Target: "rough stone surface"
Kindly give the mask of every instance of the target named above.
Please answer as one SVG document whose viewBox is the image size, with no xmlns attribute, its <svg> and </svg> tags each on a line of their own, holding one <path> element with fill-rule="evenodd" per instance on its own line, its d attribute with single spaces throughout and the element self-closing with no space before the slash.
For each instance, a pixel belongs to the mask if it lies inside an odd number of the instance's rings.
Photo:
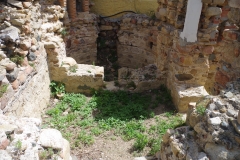
<svg viewBox="0 0 240 160">
<path fill-rule="evenodd" d="M 40 144 L 45 147 L 48 147 L 56 149 L 61 149 L 63 146 L 64 142 L 61 134 L 58 130 L 52 129 L 43 129 L 40 135 L 39 140 Z"/>
</svg>

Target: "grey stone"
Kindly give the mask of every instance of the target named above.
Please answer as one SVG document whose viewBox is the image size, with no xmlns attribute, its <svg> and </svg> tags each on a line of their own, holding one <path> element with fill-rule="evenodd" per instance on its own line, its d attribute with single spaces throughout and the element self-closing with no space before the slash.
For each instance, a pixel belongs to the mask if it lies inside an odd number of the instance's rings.
<svg viewBox="0 0 240 160">
<path fill-rule="evenodd" d="M 208 107 L 210 111 L 212 111 L 216 109 L 216 105 L 213 103 L 209 104 L 209 107 Z"/>
<path fill-rule="evenodd" d="M 229 151 L 225 146 L 217 144 L 211 143 L 207 143 L 205 146 L 204 150 L 207 154 L 209 158 L 209 159 L 214 160 L 234 160 L 234 157 L 239 154 L 239 150 L 238 148 L 236 149 L 232 149 L 230 153 Z"/>
<path fill-rule="evenodd" d="M 220 125 L 222 129 L 227 130 L 229 126 L 229 124 L 227 122 L 223 121 L 223 123 L 222 121 Z"/>
<path fill-rule="evenodd" d="M 209 160 L 209 159 L 206 154 L 207 153 L 201 152 L 200 152 L 198 156 L 198 160 Z"/>
<path fill-rule="evenodd" d="M 234 96 L 235 95 L 231 92 L 228 92 L 223 95 L 227 98 L 230 98 Z"/>
<path fill-rule="evenodd" d="M 27 56 L 27 57 L 29 61 L 33 61 L 36 60 L 37 56 L 36 57 L 35 53 L 30 51 L 30 52 Z"/>
<path fill-rule="evenodd" d="M 19 40 L 19 35 L 20 31 L 19 29 L 13 26 L 11 26 L 7 28 L 1 31 L 3 32 L 0 34 L 0 39 L 5 40 L 3 41 L 8 41 L 15 42 L 18 38 Z"/>
<path fill-rule="evenodd" d="M 214 117 L 216 118 L 210 118 L 208 121 L 209 124 L 215 125 L 219 125 L 221 123 L 221 119 L 218 117 Z"/>
<path fill-rule="evenodd" d="M 4 150 L 0 150 L 0 159 L 3 160 L 12 160 L 12 158 L 8 153 L 8 152 Z"/>
<path fill-rule="evenodd" d="M 238 124 L 237 120 L 231 120 L 232 125 L 234 126 L 235 130 L 239 135 L 240 133 L 240 124 Z"/>
<path fill-rule="evenodd" d="M 215 102 L 215 103 L 219 110 L 220 109 L 222 108 L 226 105 L 219 99 L 217 99 Z"/>
<path fill-rule="evenodd" d="M 13 6 L 20 8 L 23 8 L 22 2 L 21 1 L 11 0 L 7 0 L 7 2 Z"/>
<path fill-rule="evenodd" d="M 227 110 L 227 115 L 231 117 L 235 117 L 237 115 L 237 111 L 230 109 Z"/>
<path fill-rule="evenodd" d="M 14 68 L 14 70 L 9 73 L 6 74 L 6 76 L 9 82 L 12 82 L 16 80 L 18 76 L 19 70 L 18 68 Z"/>
</svg>

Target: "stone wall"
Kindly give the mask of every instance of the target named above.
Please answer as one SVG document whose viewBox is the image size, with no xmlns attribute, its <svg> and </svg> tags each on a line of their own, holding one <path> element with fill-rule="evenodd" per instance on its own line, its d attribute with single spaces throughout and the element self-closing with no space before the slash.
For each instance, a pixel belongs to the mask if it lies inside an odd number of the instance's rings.
<svg viewBox="0 0 240 160">
<path fill-rule="evenodd" d="M 159 22 L 160 21 L 156 21 L 145 15 L 135 14 L 127 14 L 122 17 L 122 19 L 120 25 L 120 29 L 118 32 L 118 38 L 119 42 L 117 45 L 118 60 L 119 66 L 123 67 L 136 68 L 144 67 L 144 66 L 155 63 L 155 61 L 157 50 L 157 46 L 156 48 L 157 42 L 158 29 L 157 26 Z"/>
<path fill-rule="evenodd" d="M 65 8 L 58 5 L 54 5 L 55 1 L 40 1 L 22 2 L 13 0 L 8 2 L 11 7 L 1 3 L 0 11 L 2 12 L 0 19 L 2 23 L 0 27 L 1 31 L 0 36 L 0 43 L 1 48 L 0 53 L 0 89 L 1 95 L 0 100 L 0 106 L 4 113 L 20 117 L 28 116 L 40 117 L 43 109 L 46 108 L 50 98 L 50 88 L 49 90 L 50 79 L 65 83 L 67 92 L 76 92 L 89 93 L 93 89 L 97 89 L 103 86 L 103 79 L 104 75 L 103 67 L 77 64 L 74 59 L 66 56 L 66 49 L 64 41 L 66 28 L 70 24 Z M 86 22 L 86 25 L 94 26 L 91 15 L 87 13 L 87 16 L 91 16 L 90 20 Z M 84 33 L 84 36 L 91 36 L 84 31 L 84 29 L 79 32 Z M 80 23 L 87 20 L 80 18 Z M 96 41 L 94 41 L 95 49 L 96 50 Z M 76 20 L 71 23 L 75 25 Z M 92 52 L 88 50 L 84 53 Z M 93 57 L 96 58 L 96 52 Z M 62 25 L 65 23 L 66 27 Z M 94 32 L 96 36 L 98 34 Z"/>
<path fill-rule="evenodd" d="M 238 58 L 238 48 L 239 43 L 237 38 L 239 33 L 236 29 L 238 28 L 239 20 L 232 16 L 235 12 L 238 12 L 238 6 L 234 6 L 228 5 L 228 1 L 221 0 L 211 1 L 202 1 L 202 9 L 199 22 L 198 24 L 187 23 L 185 17 L 192 13 L 187 13 L 187 7 L 193 7 L 195 6 L 190 6 L 192 1 L 170 1 L 158 0 L 159 6 L 155 16 L 162 21 L 159 27 L 160 31 L 158 36 L 157 45 L 157 57 L 156 63 L 160 71 L 168 72 L 168 78 L 167 85 L 172 92 L 174 102 L 180 112 L 185 112 L 187 109 L 187 104 L 191 101 L 196 101 L 203 96 L 207 95 L 208 93 L 213 94 L 219 93 L 219 89 L 224 88 L 226 83 L 239 77 L 238 66 L 236 62 Z M 198 25 L 197 35 L 190 32 L 187 34 L 192 34 L 197 37 L 197 42 L 190 41 L 183 29 L 190 26 Z M 196 23 L 193 20 L 192 23 Z"/>
<path fill-rule="evenodd" d="M 41 41 L 41 34 L 44 29 L 44 26 L 47 25 L 47 21 L 58 17 L 55 14 L 44 18 L 44 15 L 48 15 L 48 12 L 43 11 L 39 2 L 31 2 L 9 1 L 7 5 L 11 5 L 11 8 L 2 3 L 1 6 L 1 32 L 0 36 L 1 48 L 0 64 L 1 72 L 0 76 L 1 92 L 3 91 L 0 102 L 1 109 L 7 114 L 18 116 L 30 116 L 39 117 L 41 116 L 41 112 L 48 104 L 50 97 L 50 91 L 49 86 L 50 82 L 48 70 L 45 50 Z M 4 86 L 7 86 L 7 90 L 4 92 Z M 55 24 L 61 27 L 61 24 L 57 23 Z"/>
<path fill-rule="evenodd" d="M 97 39 L 99 31 L 97 24 L 97 16 L 94 14 L 90 14 L 87 12 L 79 12 L 78 11 L 77 16 L 78 17 L 73 20 L 71 20 L 70 26 L 65 36 L 64 40 L 66 44 L 67 57 L 68 56 L 73 57 L 78 63 L 85 64 L 92 64 L 96 63 L 97 59 Z"/>
</svg>

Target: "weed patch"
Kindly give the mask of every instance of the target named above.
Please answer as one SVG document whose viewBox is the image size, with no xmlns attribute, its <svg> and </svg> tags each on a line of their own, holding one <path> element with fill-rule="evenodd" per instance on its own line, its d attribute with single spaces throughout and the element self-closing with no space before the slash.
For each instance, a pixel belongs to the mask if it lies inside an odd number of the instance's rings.
<svg viewBox="0 0 240 160">
<path fill-rule="evenodd" d="M 94 138 L 108 132 L 112 133 L 111 139 L 116 141 L 116 136 L 120 136 L 125 141 L 133 140 L 135 141 L 132 147 L 134 151 L 140 152 L 147 147 L 151 148 L 148 154 L 154 155 L 160 148 L 161 138 L 168 128 L 174 128 L 184 123 L 181 120 L 180 116 L 172 114 L 174 112 L 167 112 L 164 116 L 167 121 L 156 117 L 150 106 L 152 103 L 157 104 L 164 102 L 171 103 L 171 97 L 169 97 L 169 92 L 163 92 L 165 88 L 163 88 L 152 92 L 155 98 L 152 98 L 152 95 L 141 93 L 131 93 L 123 91 L 114 92 L 106 91 L 95 91 L 92 97 L 88 98 L 81 94 L 74 94 L 66 93 L 58 104 L 54 108 L 50 109 L 46 112 L 49 116 L 44 125 L 56 128 L 61 131 L 64 137 L 70 141 L 73 148 L 80 148 L 83 146 L 88 146 L 94 144 Z M 154 124 L 149 126 L 144 123 L 150 118 L 153 118 Z"/>
</svg>

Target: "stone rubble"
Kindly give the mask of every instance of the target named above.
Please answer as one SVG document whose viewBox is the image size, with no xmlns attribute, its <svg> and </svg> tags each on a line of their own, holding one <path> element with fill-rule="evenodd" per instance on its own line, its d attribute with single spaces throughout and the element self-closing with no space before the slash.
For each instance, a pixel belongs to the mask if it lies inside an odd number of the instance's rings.
<svg viewBox="0 0 240 160">
<path fill-rule="evenodd" d="M 227 160 L 235 160 L 240 158 L 239 148 L 240 144 L 240 124 L 237 120 L 240 116 L 238 113 L 239 111 L 240 87 L 240 81 L 236 81 L 227 83 L 227 88 L 221 91 L 221 95 L 217 96 L 206 96 L 196 103 L 189 104 L 187 115 L 187 120 L 186 122 L 188 126 L 179 127 L 174 130 L 170 129 L 163 137 L 163 141 L 160 152 L 161 156 L 161 160 L 188 159 L 188 160 L 193 159 L 202 159 L 206 160 L 210 159 Z M 206 108 L 206 110 L 202 112 L 198 111 L 198 107 Z M 233 94 L 230 98 L 226 96 L 230 92 Z"/>
<path fill-rule="evenodd" d="M 67 160 L 71 160 L 70 151 L 70 146 L 68 141 L 63 138 L 60 132 L 54 129 L 41 129 L 41 120 L 34 118 L 18 118 L 11 116 L 7 116 L 0 114 L 0 160 L 9 160 L 13 159 L 26 160 L 50 159 Z M 45 156 L 49 155 L 49 157 Z"/>
</svg>

